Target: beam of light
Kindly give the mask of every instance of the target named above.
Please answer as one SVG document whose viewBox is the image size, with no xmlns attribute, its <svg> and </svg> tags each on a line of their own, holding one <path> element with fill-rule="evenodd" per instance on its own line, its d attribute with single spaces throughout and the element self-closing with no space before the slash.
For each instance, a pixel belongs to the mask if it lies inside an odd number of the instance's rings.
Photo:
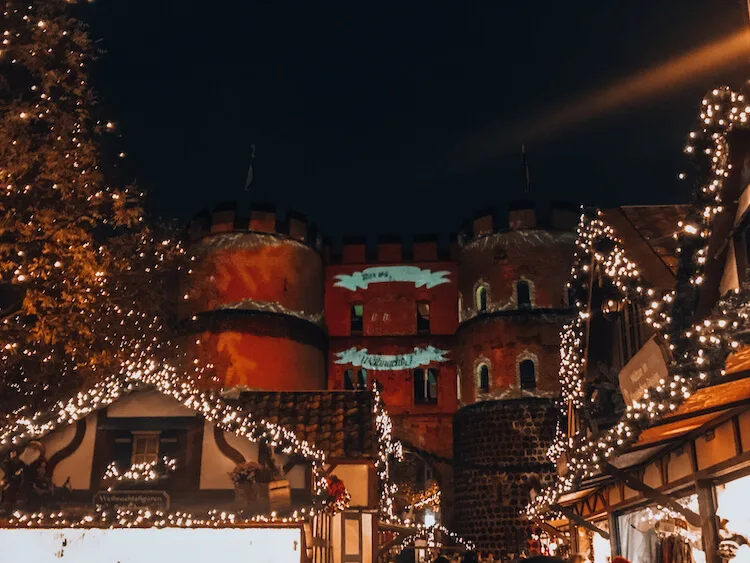
<svg viewBox="0 0 750 563">
<path fill-rule="evenodd" d="M 686 54 L 655 67 L 641 71 L 634 75 L 571 102 L 561 107 L 543 112 L 528 122 L 512 127 L 490 131 L 470 142 L 468 153 L 471 159 L 495 157 L 497 153 L 517 145 L 519 139 L 538 139 L 553 135 L 566 128 L 586 122 L 616 110 L 645 101 L 662 92 L 701 80 L 707 75 L 742 62 L 747 63 L 750 56 L 750 29 L 744 29 L 732 35 L 702 46 Z"/>
</svg>

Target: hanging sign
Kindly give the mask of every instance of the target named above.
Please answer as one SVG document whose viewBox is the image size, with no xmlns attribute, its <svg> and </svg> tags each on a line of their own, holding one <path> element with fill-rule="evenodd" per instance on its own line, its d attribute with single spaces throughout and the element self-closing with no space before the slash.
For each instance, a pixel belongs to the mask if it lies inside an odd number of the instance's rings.
<svg viewBox="0 0 750 563">
<path fill-rule="evenodd" d="M 641 398 L 647 389 L 657 385 L 659 381 L 668 377 L 668 369 L 664 349 L 656 337 L 652 337 L 628 362 L 619 373 L 619 385 L 626 405 L 630 405 Z"/>
<path fill-rule="evenodd" d="M 334 363 L 341 364 L 349 364 L 356 367 L 363 367 L 367 369 L 389 371 L 411 369 L 427 365 L 433 362 L 447 362 L 445 355 L 449 352 L 429 346 L 423 349 L 415 347 L 412 353 L 397 355 L 388 355 L 368 354 L 367 348 L 358 350 L 354 347 L 336 354 L 338 358 Z"/>
<path fill-rule="evenodd" d="M 335 287 L 342 287 L 352 291 L 359 289 L 365 289 L 372 283 L 395 282 L 403 282 L 414 283 L 416 287 L 422 287 L 431 288 L 451 281 L 446 277 L 451 273 L 447 271 L 433 271 L 413 266 L 386 266 L 369 268 L 349 274 L 335 275 L 336 280 Z"/>
</svg>

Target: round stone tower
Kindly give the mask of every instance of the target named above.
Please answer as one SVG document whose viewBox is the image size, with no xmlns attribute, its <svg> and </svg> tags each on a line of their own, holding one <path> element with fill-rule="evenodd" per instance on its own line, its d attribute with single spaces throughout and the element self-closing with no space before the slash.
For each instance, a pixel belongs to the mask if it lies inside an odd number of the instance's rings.
<svg viewBox="0 0 750 563">
<path fill-rule="evenodd" d="M 523 520 L 519 514 L 528 501 L 531 489 L 539 491 L 541 487 L 551 484 L 553 469 L 546 457 L 546 451 L 553 440 L 557 411 L 551 399 L 529 398 L 482 402 L 460 409 L 454 419 L 454 459 L 457 466 L 454 479 L 454 526 L 459 534 L 475 542 L 480 549 L 503 550 L 507 554 L 520 554 L 526 547 L 526 534 Z"/>
<path fill-rule="evenodd" d="M 456 530 L 485 549 L 504 549 L 517 554 L 520 547 L 515 533 L 525 525 L 518 512 L 528 500 L 529 490 L 548 480 L 554 468 L 544 455 L 554 436 L 555 426 L 554 400 L 559 394 L 559 333 L 572 314 L 568 301 L 567 285 L 575 246 L 575 228 L 579 215 L 574 207 L 562 204 L 553 205 L 549 219 L 539 220 L 533 204 L 518 201 L 510 207 L 507 226 L 500 227 L 490 213 L 478 216 L 461 238 L 459 256 L 459 325 L 456 338 L 456 359 L 458 366 L 461 406 L 454 422 L 455 497 L 454 516 Z"/>
<path fill-rule="evenodd" d="M 483 400 L 529 397 L 553 397 L 559 393 L 559 331 L 570 315 L 566 285 L 569 277 L 575 243 L 576 210 L 570 206 L 554 205 L 548 224 L 538 224 L 533 204 L 520 202 L 512 205 L 509 214 L 509 228 L 498 229 L 491 214 L 480 215 L 473 222 L 470 232 L 463 234 L 459 256 L 459 324 L 457 342 L 462 405 Z"/>
<path fill-rule="evenodd" d="M 246 217 L 239 216 L 235 206 L 228 205 L 196 217 L 190 224 L 191 250 L 195 258 L 185 291 L 184 317 L 193 353 L 208 375 L 202 383 L 215 387 L 247 387 L 251 389 L 290 390 L 325 389 L 325 332 L 323 328 L 323 305 L 324 269 L 321 251 L 321 238 L 302 216 L 290 212 L 285 220 L 280 220 L 272 206 L 255 205 Z"/>
</svg>

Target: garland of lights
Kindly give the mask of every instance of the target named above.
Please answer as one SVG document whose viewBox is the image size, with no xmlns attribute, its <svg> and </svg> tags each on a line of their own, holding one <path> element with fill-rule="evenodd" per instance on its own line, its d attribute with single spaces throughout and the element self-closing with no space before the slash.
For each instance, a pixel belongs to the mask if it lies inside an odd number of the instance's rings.
<svg viewBox="0 0 750 563">
<path fill-rule="evenodd" d="M 130 466 L 126 471 L 120 472 L 116 462 L 112 462 L 107 466 L 103 477 L 105 481 L 120 483 L 144 483 L 154 481 L 164 476 L 164 474 L 173 472 L 176 468 L 176 460 L 172 458 L 164 457 L 161 461 L 157 460 L 151 462 L 135 463 Z M 157 467 L 165 469 L 163 472 L 157 471 Z"/>
<path fill-rule="evenodd" d="M 647 315 L 656 329 L 663 330 L 674 357 L 667 379 L 662 379 L 657 386 L 648 389 L 640 400 L 627 407 L 624 418 L 615 426 L 593 437 L 571 437 L 565 445 L 558 443 L 550 454 L 555 458 L 565 450 L 569 456 L 568 473 L 538 495 L 526 508 L 526 514 L 532 517 L 541 516 L 579 481 L 596 473 L 607 459 L 632 444 L 640 432 L 668 412 L 673 411 L 697 389 L 707 384 L 722 373 L 727 357 L 742 345 L 750 343 L 750 292 L 737 290 L 724 297 L 717 305 L 713 314 L 701 323 L 688 326 L 685 320 L 692 312 L 697 288 L 704 280 L 703 268 L 705 263 L 711 223 L 715 215 L 722 210 L 721 190 L 729 172 L 727 134 L 736 126 L 745 127 L 750 113 L 744 94 L 734 92 L 725 87 L 713 90 L 702 102 L 701 132 L 690 132 L 690 143 L 685 149 L 688 154 L 703 154 L 710 170 L 710 178 L 697 189 L 698 200 L 703 206 L 702 212 L 679 224 L 681 231 L 676 235 L 683 253 L 677 292 L 664 296 L 662 305 L 655 301 Z M 566 370 L 563 375 L 564 397 L 580 407 L 583 363 L 578 355 L 583 337 L 581 330 L 586 313 L 578 303 L 579 316 L 563 334 L 561 354 Z M 615 244 L 611 253 L 597 257 L 618 287 L 625 289 L 633 287 L 624 280 L 638 279 L 637 267 L 628 268 L 621 247 Z M 599 233 L 611 237 L 611 230 L 602 224 L 597 224 Z M 588 228 L 584 217 L 578 234 L 586 233 Z M 650 295 L 643 285 L 636 285 L 636 291 Z M 593 248 L 594 237 L 588 240 L 592 246 L 582 245 L 584 252 Z M 678 319 L 678 305 L 688 312 Z M 661 307 L 665 308 L 657 317 L 653 314 Z"/>
<path fill-rule="evenodd" d="M 405 510 L 418 510 L 426 506 L 430 506 L 436 509 L 440 507 L 441 501 L 441 491 L 437 483 L 434 482 L 424 490 L 416 492 L 407 491 L 407 496 L 409 504 L 405 507 Z"/>
<path fill-rule="evenodd" d="M 325 462 L 325 454 L 304 440 L 300 440 L 291 430 L 265 420 L 256 420 L 252 414 L 230 404 L 216 393 L 199 391 L 192 383 L 185 381 L 174 383 L 172 376 L 174 370 L 165 365 L 158 371 L 152 362 L 143 366 L 127 365 L 130 377 L 124 380 L 112 378 L 94 385 L 89 391 L 79 393 L 71 399 L 59 401 L 52 410 L 52 417 L 47 413 L 37 413 L 31 417 L 20 417 L 0 430 L 0 451 L 46 434 L 65 423 L 69 424 L 84 417 L 93 411 L 107 406 L 125 394 L 140 386 L 153 386 L 166 395 L 173 397 L 186 406 L 198 412 L 205 418 L 225 430 L 255 442 L 265 440 L 272 448 L 278 448 L 282 453 L 300 456 L 312 462 L 316 498 L 320 500 L 324 492 L 322 467 Z"/>
<path fill-rule="evenodd" d="M 232 512 L 214 510 L 199 516 L 183 512 L 167 513 L 145 509 L 131 510 L 105 510 L 97 509 L 95 513 L 82 516 L 74 511 L 62 511 L 47 513 L 37 513 L 27 514 L 17 511 L 2 525 L 6 527 L 31 528 L 192 528 L 237 528 L 269 523 L 276 524 L 288 524 L 303 523 L 317 514 L 313 509 L 296 511 L 290 516 L 278 517 L 274 511 L 270 516 L 258 515 L 248 518 Z"/>
<path fill-rule="evenodd" d="M 398 551 L 402 550 L 417 539 L 426 539 L 430 545 L 438 547 L 442 545 L 442 541 L 437 539 L 437 533 L 440 532 L 443 536 L 444 540 L 446 536 L 453 542 L 463 547 L 468 551 L 474 551 L 476 548 L 472 542 L 463 538 L 457 534 L 449 530 L 440 524 L 434 524 L 430 526 L 424 526 L 420 525 L 413 527 L 414 531 L 411 535 L 406 536 L 399 544 Z"/>
<path fill-rule="evenodd" d="M 71 424 L 96 410 L 107 406 L 129 392 L 144 385 L 153 386 L 166 395 L 173 397 L 189 408 L 197 411 L 207 420 L 226 430 L 253 441 L 266 440 L 271 447 L 278 448 L 282 453 L 298 455 L 312 462 L 316 503 L 325 503 L 327 496 L 327 481 L 322 471 L 325 460 L 325 454 L 304 440 L 299 440 L 291 430 L 265 420 L 255 420 L 251 414 L 229 403 L 216 393 L 200 391 L 188 382 L 173 383 L 173 369 L 169 366 L 163 366 L 158 370 L 153 361 L 143 365 L 129 364 L 126 368 L 130 376 L 124 380 L 114 377 L 96 384 L 88 391 L 79 393 L 71 399 L 58 401 L 50 413 L 37 413 L 29 417 L 22 416 L 0 429 L 0 452 L 46 434 L 64 424 Z M 381 512 L 390 520 L 396 519 L 393 498 L 397 487 L 390 482 L 391 458 L 402 460 L 402 445 L 392 437 L 392 422 L 382 403 L 378 387 L 373 385 L 373 409 L 378 437 L 378 455 L 376 466 L 379 479 Z"/>
<path fill-rule="evenodd" d="M 375 464 L 379 479 L 379 508 L 382 517 L 390 522 L 398 519 L 395 511 L 394 498 L 399 487 L 392 483 L 390 474 L 392 458 L 402 462 L 403 456 L 403 449 L 401 443 L 393 438 L 393 428 L 392 421 L 383 405 L 378 384 L 374 381 L 372 391 L 374 395 L 373 410 L 378 438 L 378 456 Z"/>
</svg>

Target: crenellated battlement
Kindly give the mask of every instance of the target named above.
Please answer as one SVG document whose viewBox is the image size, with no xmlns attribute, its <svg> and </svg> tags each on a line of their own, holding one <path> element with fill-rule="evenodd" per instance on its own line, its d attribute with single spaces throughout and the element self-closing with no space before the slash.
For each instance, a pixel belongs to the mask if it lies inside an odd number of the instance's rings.
<svg viewBox="0 0 750 563">
<path fill-rule="evenodd" d="M 377 264 L 418 262 L 457 261 L 458 251 L 458 239 L 456 234 L 451 234 L 447 242 L 435 234 L 420 234 L 409 237 L 398 235 L 381 235 L 374 239 L 359 235 L 350 235 L 342 237 L 339 245 L 336 240 L 329 238 L 324 242 L 326 262 L 330 264 Z"/>
<path fill-rule="evenodd" d="M 510 203 L 508 207 L 507 219 L 501 218 L 496 209 L 485 209 L 478 212 L 473 219 L 464 223 L 459 234 L 459 241 L 462 245 L 474 240 L 496 233 L 510 231 L 533 230 L 574 231 L 578 223 L 580 212 L 577 205 L 566 202 L 553 202 L 548 214 L 541 215 L 533 201 L 517 200 Z"/>
<path fill-rule="evenodd" d="M 323 240 L 315 225 L 309 223 L 305 215 L 289 209 L 283 217 L 273 204 L 259 203 L 253 203 L 247 212 L 239 213 L 236 202 L 231 202 L 218 205 L 213 212 L 205 211 L 198 214 L 189 222 L 189 237 L 191 241 L 196 241 L 208 236 L 222 233 L 241 232 L 265 233 L 295 240 L 301 242 L 322 251 Z"/>
</svg>

